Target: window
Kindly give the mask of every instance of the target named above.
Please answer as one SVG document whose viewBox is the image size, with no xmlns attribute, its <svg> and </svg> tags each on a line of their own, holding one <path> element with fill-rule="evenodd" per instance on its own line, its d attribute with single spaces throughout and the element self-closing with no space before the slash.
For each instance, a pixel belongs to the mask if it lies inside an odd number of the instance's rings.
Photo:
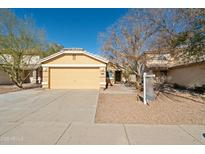
<svg viewBox="0 0 205 154">
<path fill-rule="evenodd" d="M 73 60 L 76 60 L 76 54 L 73 54 L 72 57 Z"/>
</svg>

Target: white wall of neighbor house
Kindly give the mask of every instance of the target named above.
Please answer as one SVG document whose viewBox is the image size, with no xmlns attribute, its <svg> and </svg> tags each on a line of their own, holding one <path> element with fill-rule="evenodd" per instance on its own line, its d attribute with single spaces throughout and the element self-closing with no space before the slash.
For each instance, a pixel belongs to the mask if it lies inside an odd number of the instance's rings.
<svg viewBox="0 0 205 154">
<path fill-rule="evenodd" d="M 33 69 L 29 77 L 29 83 L 35 84 L 36 83 L 40 83 L 41 79 L 40 74 L 37 72 L 40 70 L 36 69 L 34 71 Z"/>
<path fill-rule="evenodd" d="M 204 63 L 194 64 L 185 66 L 177 67 L 173 68 L 168 71 L 167 78 L 167 82 L 170 83 L 174 84 L 175 83 L 182 86 L 188 87 L 192 87 L 205 85 L 205 61 Z"/>
<path fill-rule="evenodd" d="M 2 70 L 0 70 L 0 85 L 8 85 L 13 84 L 13 83 L 10 78 L 9 75 Z M 24 82 L 25 83 L 34 83 L 32 84 L 37 83 L 38 78 L 36 75 L 37 71 L 38 70 L 33 70 L 29 76 Z M 24 75 L 25 76 L 27 76 L 27 73 L 29 73 L 29 71 L 26 71 Z M 38 81 L 39 84 L 41 82 L 39 81 Z"/>
<path fill-rule="evenodd" d="M 9 77 L 9 75 L 2 70 L 0 70 L 0 85 L 3 85 L 12 84 L 12 82 Z"/>
</svg>

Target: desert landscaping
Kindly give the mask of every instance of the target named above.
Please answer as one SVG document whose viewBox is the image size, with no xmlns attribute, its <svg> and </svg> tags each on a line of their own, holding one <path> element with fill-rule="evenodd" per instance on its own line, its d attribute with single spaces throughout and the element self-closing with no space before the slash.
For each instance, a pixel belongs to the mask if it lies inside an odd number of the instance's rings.
<svg viewBox="0 0 205 154">
<path fill-rule="evenodd" d="M 120 85 L 115 85 L 106 91 L 102 91 L 99 95 L 98 104 L 96 113 L 95 122 L 100 123 L 108 123 L 141 124 L 170 124 L 174 125 L 183 124 L 200 124 L 205 125 L 205 102 L 199 102 L 177 96 L 171 95 L 172 94 L 161 93 L 157 96 L 156 100 L 146 105 L 143 104 L 143 101 L 136 101 L 136 96 L 135 91 L 131 91 L 127 93 L 125 86 L 118 84 Z M 127 88 L 127 91 L 129 91 L 129 88 Z"/>
</svg>

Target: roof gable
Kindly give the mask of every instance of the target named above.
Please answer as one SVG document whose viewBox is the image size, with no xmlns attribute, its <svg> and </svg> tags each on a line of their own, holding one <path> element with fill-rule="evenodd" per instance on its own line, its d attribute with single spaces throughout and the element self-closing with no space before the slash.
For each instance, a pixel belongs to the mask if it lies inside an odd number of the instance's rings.
<svg viewBox="0 0 205 154">
<path fill-rule="evenodd" d="M 64 54 L 83 54 L 87 56 L 102 62 L 104 63 L 108 63 L 108 60 L 104 59 L 104 58 L 97 55 L 95 55 L 84 50 L 85 49 L 77 48 L 65 48 L 61 50 L 61 51 L 51 55 L 40 60 L 41 63 L 48 61 L 57 57 Z"/>
</svg>

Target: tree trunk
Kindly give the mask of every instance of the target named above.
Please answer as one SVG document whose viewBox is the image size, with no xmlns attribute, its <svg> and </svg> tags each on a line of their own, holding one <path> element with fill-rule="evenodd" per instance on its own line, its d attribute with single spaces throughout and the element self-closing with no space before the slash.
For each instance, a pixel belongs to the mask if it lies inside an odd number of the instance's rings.
<svg viewBox="0 0 205 154">
<path fill-rule="evenodd" d="M 141 80 L 139 76 L 137 74 L 136 77 L 136 89 L 140 91 L 142 90 Z"/>
<path fill-rule="evenodd" d="M 12 82 L 18 87 L 22 89 L 23 87 L 23 83 L 24 82 L 20 81 L 15 80 L 12 76 L 11 78 Z"/>
<path fill-rule="evenodd" d="M 22 89 L 23 87 L 23 83 L 22 82 L 15 84 L 20 88 Z"/>
</svg>

